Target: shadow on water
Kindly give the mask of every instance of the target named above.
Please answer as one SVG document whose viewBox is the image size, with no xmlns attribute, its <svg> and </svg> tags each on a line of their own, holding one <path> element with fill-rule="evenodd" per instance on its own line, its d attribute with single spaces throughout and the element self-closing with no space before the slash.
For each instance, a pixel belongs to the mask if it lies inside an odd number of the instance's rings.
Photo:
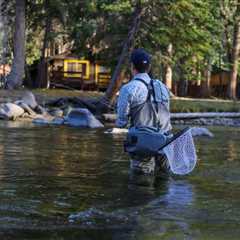
<svg viewBox="0 0 240 240">
<path fill-rule="evenodd" d="M 19 126 L 0 123 L 0 239 L 126 239 L 139 239 L 143 240 L 154 239 L 239 239 L 240 232 L 239 228 L 240 210 L 239 200 L 240 174 L 240 150 L 238 146 L 240 129 L 224 129 L 216 128 L 212 129 L 216 136 L 213 140 L 203 138 L 196 141 L 199 160 L 197 167 L 189 177 L 157 179 L 149 185 L 137 185 L 130 181 L 128 170 L 129 164 L 127 155 L 123 153 L 122 146 L 123 135 L 115 136 L 103 134 L 103 130 L 91 130 L 60 127 L 32 126 L 28 124 Z"/>
<path fill-rule="evenodd" d="M 162 179 L 157 182 L 158 189 L 146 186 L 130 185 L 126 193 L 125 201 L 135 205 L 127 207 L 115 209 L 109 212 L 110 205 L 105 209 L 91 208 L 81 212 L 69 216 L 70 222 L 78 222 L 80 226 L 87 225 L 88 228 L 100 228 L 120 230 L 117 239 L 135 239 L 149 233 L 149 231 L 153 234 L 157 233 L 157 235 L 161 234 L 162 236 L 169 230 L 168 228 L 173 221 L 174 223 L 175 232 L 179 231 L 183 237 L 188 230 L 188 225 L 184 219 L 184 211 L 191 206 L 194 196 L 192 187 L 193 186 L 186 181 L 180 180 L 175 181 L 175 180 Z M 165 223 L 160 227 L 159 223 Z M 174 214 L 177 210 L 178 215 Z M 114 202 L 113 204 L 112 209 L 114 206 Z"/>
</svg>

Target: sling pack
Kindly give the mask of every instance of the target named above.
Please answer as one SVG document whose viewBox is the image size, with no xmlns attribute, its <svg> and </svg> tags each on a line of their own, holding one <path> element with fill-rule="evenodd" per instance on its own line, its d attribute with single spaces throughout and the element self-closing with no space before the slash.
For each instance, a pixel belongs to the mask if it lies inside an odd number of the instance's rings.
<svg viewBox="0 0 240 240">
<path fill-rule="evenodd" d="M 125 152 L 127 152 L 131 155 L 139 155 L 143 157 L 155 156 L 159 154 L 159 149 L 166 144 L 169 138 L 166 134 L 162 133 L 159 129 L 151 127 L 134 127 L 130 128 L 127 135 L 126 140 L 124 143 L 124 148 Z"/>
</svg>

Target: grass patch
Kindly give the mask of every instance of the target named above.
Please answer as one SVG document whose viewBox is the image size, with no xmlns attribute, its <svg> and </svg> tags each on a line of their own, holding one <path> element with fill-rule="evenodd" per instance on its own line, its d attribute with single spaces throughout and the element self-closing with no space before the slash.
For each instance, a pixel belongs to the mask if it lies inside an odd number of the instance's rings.
<svg viewBox="0 0 240 240">
<path fill-rule="evenodd" d="M 238 101 L 217 100 L 203 99 L 172 99 L 171 102 L 171 112 L 240 112 L 240 102 Z"/>
</svg>

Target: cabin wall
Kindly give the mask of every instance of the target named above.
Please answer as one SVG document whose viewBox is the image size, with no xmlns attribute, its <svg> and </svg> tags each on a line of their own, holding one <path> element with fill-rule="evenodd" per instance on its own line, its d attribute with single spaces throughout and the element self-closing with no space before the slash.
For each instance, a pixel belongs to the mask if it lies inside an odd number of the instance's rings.
<svg viewBox="0 0 240 240">
<path fill-rule="evenodd" d="M 228 72 L 222 72 L 218 73 L 212 74 L 210 82 L 211 93 L 213 96 L 220 97 L 227 97 L 227 94 L 228 84 L 230 80 L 230 73 Z"/>
<path fill-rule="evenodd" d="M 49 67 L 48 73 L 49 79 L 52 85 L 59 86 L 63 85 L 66 87 L 72 87 L 78 89 L 94 90 L 99 89 L 106 89 L 111 79 L 110 70 L 99 63 L 91 63 L 87 60 L 83 60 L 74 58 L 63 58 L 59 59 L 53 59 L 49 61 Z M 71 69 L 68 69 L 68 63 L 73 64 L 82 64 L 80 65 L 76 65 L 73 69 L 77 68 L 76 69 L 76 73 Z"/>
</svg>

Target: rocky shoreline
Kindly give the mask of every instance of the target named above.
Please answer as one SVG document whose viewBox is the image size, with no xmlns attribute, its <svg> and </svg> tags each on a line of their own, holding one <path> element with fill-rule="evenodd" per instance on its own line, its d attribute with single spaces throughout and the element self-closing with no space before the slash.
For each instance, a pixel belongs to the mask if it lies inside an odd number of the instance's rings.
<svg viewBox="0 0 240 240">
<path fill-rule="evenodd" d="M 179 113 L 179 118 L 177 115 L 178 113 L 174 113 L 172 117 L 171 115 L 171 123 L 174 125 L 182 125 L 205 126 L 225 126 L 236 127 L 240 127 L 240 117 L 200 117 L 188 118 L 182 116 L 183 113 Z M 103 116 L 104 122 L 114 123 L 116 119 L 116 115 L 114 114 L 104 114 Z M 184 116 L 186 116 L 192 113 L 184 113 Z M 199 117 L 201 115 L 204 115 L 204 113 L 199 113 Z M 230 116 L 233 114 L 229 113 Z M 221 116 L 221 112 L 220 115 Z"/>
<path fill-rule="evenodd" d="M 76 96 L 51 98 L 53 97 L 46 97 L 35 95 L 28 91 L 19 91 L 11 95 L 4 91 L 0 100 L 0 119 L 7 120 L 16 120 L 36 123 L 51 124 L 67 124 L 79 126 L 95 127 L 95 123 L 97 123 L 98 127 L 107 124 L 114 124 L 116 120 L 116 116 L 114 113 L 110 114 L 102 114 L 95 116 L 91 112 L 91 98 L 85 98 L 87 97 L 80 98 Z M 198 112 L 192 113 L 171 113 L 171 121 L 173 125 L 214 126 L 223 126 L 240 127 L 240 112 L 204 112 L 206 113 Z"/>
<path fill-rule="evenodd" d="M 186 119 L 172 120 L 172 124 L 177 125 L 189 125 L 206 126 L 225 126 L 236 127 L 240 127 L 240 118 L 211 118 L 213 119 L 205 118 L 201 118 L 197 119 Z"/>
</svg>

